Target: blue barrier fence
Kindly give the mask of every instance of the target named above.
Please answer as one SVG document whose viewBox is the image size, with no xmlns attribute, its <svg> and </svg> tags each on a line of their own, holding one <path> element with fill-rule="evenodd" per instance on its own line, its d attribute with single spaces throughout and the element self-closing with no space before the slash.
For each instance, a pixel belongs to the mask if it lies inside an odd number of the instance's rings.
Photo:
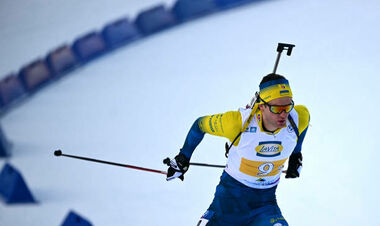
<svg viewBox="0 0 380 226">
<path fill-rule="evenodd" d="M 140 38 L 140 34 L 135 25 L 128 20 L 128 18 L 122 18 L 118 20 L 116 20 L 116 21 L 106 25 L 102 31 L 102 35 L 109 49 L 113 49 L 127 44 L 131 42 Z"/>
<path fill-rule="evenodd" d="M 217 11 L 217 6 L 215 1 L 213 0 L 178 0 L 174 5 L 172 10 L 178 21 L 182 22 L 187 21 L 201 17 L 201 16 L 205 16 L 212 13 Z"/>
<path fill-rule="evenodd" d="M 218 12 L 245 4 L 263 0 L 177 0 L 171 9 L 163 5 L 157 5 L 142 11 L 138 14 L 133 22 L 126 18 L 121 18 L 104 26 L 101 31 L 92 31 L 76 39 L 71 46 L 66 44 L 52 51 L 43 59 L 38 59 L 33 61 L 25 66 L 16 74 L 14 73 L 0 80 L 0 113 L 4 113 L 8 111 L 14 102 L 35 92 L 45 85 L 54 80 L 104 54 L 134 41 L 186 22 Z"/>
<path fill-rule="evenodd" d="M 88 220 L 81 216 L 75 212 L 71 210 L 66 217 L 61 225 L 62 226 L 92 226 L 92 223 Z"/>
<path fill-rule="evenodd" d="M 10 164 L 6 163 L 0 173 L 0 196 L 7 204 L 24 203 L 36 203 L 36 202 L 23 177 L 19 171 L 14 167 Z"/>
</svg>

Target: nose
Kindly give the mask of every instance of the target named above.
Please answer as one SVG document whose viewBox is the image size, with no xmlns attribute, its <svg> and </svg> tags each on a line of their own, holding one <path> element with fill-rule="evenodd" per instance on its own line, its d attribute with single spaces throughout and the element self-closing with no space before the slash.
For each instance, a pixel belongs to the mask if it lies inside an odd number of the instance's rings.
<svg viewBox="0 0 380 226">
<path fill-rule="evenodd" d="M 284 111 L 283 110 L 280 114 L 281 117 L 284 118 L 286 117 L 288 113 L 287 113 Z"/>
</svg>

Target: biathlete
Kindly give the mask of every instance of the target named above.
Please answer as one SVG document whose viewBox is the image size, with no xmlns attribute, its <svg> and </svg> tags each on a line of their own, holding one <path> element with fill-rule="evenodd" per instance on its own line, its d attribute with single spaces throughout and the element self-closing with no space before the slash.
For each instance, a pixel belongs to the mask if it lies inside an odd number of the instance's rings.
<svg viewBox="0 0 380 226">
<path fill-rule="evenodd" d="M 288 80 L 283 76 L 273 73 L 264 77 L 259 86 L 260 90 L 253 108 L 243 108 L 236 111 L 231 111 L 224 113 L 201 117 L 194 122 L 178 155 L 170 161 L 166 180 L 177 178 L 183 179 L 185 174 L 189 167 L 189 162 L 195 149 L 202 140 L 205 133 L 223 137 L 229 139 L 227 164 L 221 176 L 220 182 L 216 188 L 214 199 L 206 212 L 201 218 L 197 225 L 213 226 L 217 225 L 224 226 L 284 226 L 288 225 L 277 204 L 275 192 L 286 161 L 289 157 L 288 166 L 285 178 L 294 178 L 299 177 L 302 166 L 302 160 L 301 147 L 308 128 L 310 116 L 306 107 L 302 105 L 294 105 L 292 93 Z"/>
</svg>

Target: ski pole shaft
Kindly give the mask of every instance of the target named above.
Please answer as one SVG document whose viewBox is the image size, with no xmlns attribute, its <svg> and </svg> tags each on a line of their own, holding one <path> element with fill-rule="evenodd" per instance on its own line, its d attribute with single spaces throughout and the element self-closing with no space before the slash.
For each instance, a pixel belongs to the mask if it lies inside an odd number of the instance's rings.
<svg viewBox="0 0 380 226">
<path fill-rule="evenodd" d="M 274 67 L 273 72 L 275 74 L 277 70 L 278 65 L 281 55 L 282 52 L 278 52 Z"/>
<path fill-rule="evenodd" d="M 198 163 L 191 163 L 193 162 L 189 163 L 189 165 L 201 166 L 210 167 L 220 168 L 224 168 L 227 166 L 223 165 L 216 165 L 212 164 Z"/>
<path fill-rule="evenodd" d="M 85 157 L 77 156 L 73 155 L 63 154 L 61 150 L 56 150 L 54 153 L 55 156 L 61 156 L 73 158 L 78 159 L 95 162 L 112 165 L 129 168 L 137 170 L 140 170 L 149 172 L 158 173 L 162 174 L 167 175 L 167 172 L 158 170 L 152 169 L 136 166 L 125 164 L 118 163 L 101 160 Z"/>
<path fill-rule="evenodd" d="M 190 162 L 189 165 L 201 166 L 210 167 L 221 168 L 225 168 L 225 165 L 218 165 L 212 164 L 198 163 Z M 164 158 L 163 163 L 169 166 L 171 166 L 170 161 L 171 161 L 169 157 L 165 159 Z"/>
</svg>

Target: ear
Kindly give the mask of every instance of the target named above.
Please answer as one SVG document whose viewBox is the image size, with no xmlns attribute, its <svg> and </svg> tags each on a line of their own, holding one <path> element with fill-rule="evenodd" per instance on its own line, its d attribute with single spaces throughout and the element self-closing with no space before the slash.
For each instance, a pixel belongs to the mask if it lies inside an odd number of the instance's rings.
<svg viewBox="0 0 380 226">
<path fill-rule="evenodd" d="M 262 111 L 264 109 L 264 105 L 263 104 L 259 104 L 259 109 Z"/>
</svg>

